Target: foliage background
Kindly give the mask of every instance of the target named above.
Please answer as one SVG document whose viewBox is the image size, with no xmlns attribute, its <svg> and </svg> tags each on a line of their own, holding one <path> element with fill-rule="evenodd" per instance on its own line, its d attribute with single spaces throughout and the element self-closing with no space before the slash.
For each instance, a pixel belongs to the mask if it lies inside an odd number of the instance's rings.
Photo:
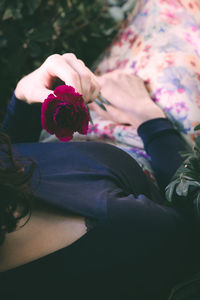
<svg viewBox="0 0 200 300">
<path fill-rule="evenodd" d="M 7 104 L 15 87 L 18 80 L 23 76 L 27 74 L 37 67 L 51 54 L 56 53 L 73 52 L 90 67 L 94 61 L 110 42 L 116 33 L 119 26 L 120 26 L 121 20 L 111 17 L 110 8 L 123 6 L 127 0 L 55 0 L 35 0 L 31 1 L 23 0 L 0 0 L 0 16 L 1 20 L 0 27 L 0 89 L 1 93 L 0 116 L 1 121 L 6 109 Z"/>
</svg>

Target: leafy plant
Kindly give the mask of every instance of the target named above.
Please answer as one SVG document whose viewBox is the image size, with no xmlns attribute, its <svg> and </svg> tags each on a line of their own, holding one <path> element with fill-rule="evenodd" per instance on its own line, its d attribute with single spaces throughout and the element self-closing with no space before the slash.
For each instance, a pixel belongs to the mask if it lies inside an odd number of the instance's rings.
<svg viewBox="0 0 200 300">
<path fill-rule="evenodd" d="M 195 140 L 195 145 L 192 153 L 182 153 L 182 157 L 187 157 L 186 159 L 177 171 L 174 176 L 170 184 L 166 187 L 166 191 L 165 196 L 166 194 L 167 201 L 176 206 L 185 209 L 190 209 L 194 212 L 196 217 L 199 222 L 200 220 L 200 135 Z M 200 124 L 193 129 L 196 130 L 200 130 Z"/>
<path fill-rule="evenodd" d="M 121 23 L 110 16 L 110 1 L 104 0 L 82 0 L 59 0 L 55 1 L 51 0 L 46 1 L 42 0 L 27 1 L 23 0 L 0 0 L 0 16 L 1 20 L 0 31 L 0 60 L 1 70 L 0 74 L 1 94 L 1 102 L 0 119 L 2 119 L 4 113 L 12 92 L 18 80 L 24 75 L 36 68 L 51 54 L 56 53 L 73 52 L 90 67 L 98 56 L 108 45 L 116 34 Z M 119 0 L 117 2 L 125 3 L 127 1 Z"/>
</svg>

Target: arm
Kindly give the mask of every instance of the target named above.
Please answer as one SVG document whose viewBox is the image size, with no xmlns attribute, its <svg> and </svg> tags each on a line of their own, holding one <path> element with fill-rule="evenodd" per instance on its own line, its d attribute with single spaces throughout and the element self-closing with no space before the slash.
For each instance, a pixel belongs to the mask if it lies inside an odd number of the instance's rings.
<svg viewBox="0 0 200 300">
<path fill-rule="evenodd" d="M 12 143 L 29 142 L 37 142 L 42 128 L 40 119 L 41 113 L 41 103 L 33 104 L 29 104 L 16 98 L 15 94 L 13 94 L 12 98 L 8 106 L 6 114 L 1 127 L 1 130 L 10 136 Z"/>
<path fill-rule="evenodd" d="M 158 183 L 162 191 L 164 192 L 165 187 L 169 184 L 170 180 L 183 161 L 185 159 L 179 155 L 180 151 L 187 151 L 187 146 L 185 142 L 182 138 L 177 130 L 175 130 L 172 124 L 168 119 L 164 118 L 158 118 L 156 119 L 151 119 L 141 124 L 138 128 L 138 133 L 143 141 L 146 152 L 150 155 L 151 159 L 152 166 Z"/>
<path fill-rule="evenodd" d="M 155 172 L 155 176 L 162 191 L 169 182 L 171 178 L 183 160 L 179 153 L 179 152 L 187 149 L 186 143 L 183 140 L 178 132 L 173 127 L 172 123 L 166 118 L 164 113 L 151 99 L 145 87 L 143 80 L 133 75 L 131 70 L 117 70 L 106 74 L 99 78 L 99 80 L 102 85 L 102 95 L 110 102 L 110 106 L 105 104 L 107 111 L 103 111 L 93 103 L 92 104 L 96 111 L 105 118 L 110 119 L 118 123 L 130 124 L 133 128 L 138 129 L 138 133 L 142 139 L 144 144 L 144 148 L 151 157 L 152 162 L 152 166 Z"/>
<path fill-rule="evenodd" d="M 68 54 L 60 55 L 56 54 L 47 58 L 43 64 L 37 69 L 20 80 L 16 87 L 15 92 L 8 107 L 1 129 L 10 136 L 13 143 L 26 142 L 34 142 L 38 141 L 41 129 L 40 113 L 41 107 L 41 103 L 47 98 L 50 93 L 53 93 L 52 89 L 56 79 L 58 79 L 66 84 L 74 87 L 79 93 L 83 95 L 86 103 L 90 100 L 94 100 L 98 94 L 100 87 L 91 71 L 85 66 L 83 62 L 78 59 L 72 54 Z"/>
</svg>

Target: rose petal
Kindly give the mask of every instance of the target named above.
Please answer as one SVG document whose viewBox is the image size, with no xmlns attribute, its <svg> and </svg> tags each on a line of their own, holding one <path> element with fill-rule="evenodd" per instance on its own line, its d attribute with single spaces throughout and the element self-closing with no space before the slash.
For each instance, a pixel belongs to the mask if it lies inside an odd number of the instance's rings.
<svg viewBox="0 0 200 300">
<path fill-rule="evenodd" d="M 75 89 L 71 86 L 66 85 L 63 85 L 56 87 L 54 91 L 54 94 L 62 100 L 65 101 L 72 103 L 79 101 L 80 101 L 79 98 L 82 99 L 82 95 L 75 91 Z"/>
<path fill-rule="evenodd" d="M 67 142 L 73 138 L 73 132 L 77 131 L 82 134 L 87 134 L 88 127 L 89 121 L 89 115 L 87 109 L 84 104 L 84 100 L 81 94 L 77 93 L 73 87 L 64 85 L 57 87 L 54 91 L 55 95 L 51 94 L 47 98 L 42 105 L 41 114 L 41 121 L 42 127 L 48 131 L 51 134 L 55 133 L 59 140 Z M 66 111 L 62 109 L 62 107 L 66 107 Z"/>
<path fill-rule="evenodd" d="M 59 102 L 60 101 L 55 98 L 52 98 L 50 103 L 50 99 L 47 98 L 45 101 L 45 104 L 49 104 L 47 106 L 45 105 L 43 106 L 42 104 L 41 113 L 41 123 L 42 127 L 46 130 L 51 134 L 53 134 L 55 130 L 55 123 L 53 119 L 53 115 L 56 110 L 56 108 Z"/>
<path fill-rule="evenodd" d="M 52 102 L 53 99 L 55 99 L 55 96 L 53 94 L 49 94 L 49 95 L 44 101 L 42 104 L 41 110 L 42 114 L 45 110 L 46 111 L 47 108 L 49 103 Z"/>
<path fill-rule="evenodd" d="M 55 134 L 59 140 L 64 141 L 70 141 L 73 137 L 73 133 L 74 133 L 71 129 L 67 128 L 57 128 L 56 132 L 55 133 Z"/>
<path fill-rule="evenodd" d="M 82 118 L 82 121 L 81 128 L 77 131 L 81 134 L 87 134 L 89 122 L 89 117 L 87 112 L 86 111 Z"/>
<path fill-rule="evenodd" d="M 75 90 L 72 86 L 65 85 L 61 85 L 57 87 L 56 87 L 54 91 L 54 94 L 57 96 L 62 98 L 63 96 L 64 95 L 69 93 L 70 94 L 74 94 L 76 93 Z"/>
</svg>

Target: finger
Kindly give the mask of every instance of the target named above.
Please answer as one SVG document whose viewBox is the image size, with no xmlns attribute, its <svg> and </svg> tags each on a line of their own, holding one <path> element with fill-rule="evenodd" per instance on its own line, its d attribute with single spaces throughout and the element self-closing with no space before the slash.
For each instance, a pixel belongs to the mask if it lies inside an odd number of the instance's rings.
<svg viewBox="0 0 200 300">
<path fill-rule="evenodd" d="M 80 77 L 81 85 L 85 101 L 86 102 L 88 102 L 90 100 L 94 100 L 95 98 L 98 94 L 100 90 L 100 86 L 96 79 L 96 76 L 87 68 L 82 60 L 77 59 L 75 55 L 70 53 L 68 53 L 62 55 L 66 62 L 78 73 Z"/>
<path fill-rule="evenodd" d="M 34 103 L 38 102 L 43 103 L 45 99 L 47 99 L 48 96 L 50 96 L 48 95 L 52 93 L 53 95 L 53 90 L 47 89 L 38 89 L 37 94 L 37 99 L 30 96 L 29 99 L 30 104 L 31 102 L 33 103 L 34 101 Z"/>
<path fill-rule="evenodd" d="M 87 71 L 88 74 L 92 76 L 95 76 L 96 77 L 92 72 L 85 64 L 84 62 L 76 57 L 75 54 L 71 53 L 66 53 L 61 56 L 67 61 L 67 63 L 73 67 L 78 73 L 81 69 L 81 71 Z"/>
<path fill-rule="evenodd" d="M 71 54 L 67 53 L 69 54 L 64 54 L 63 56 L 73 69 L 78 72 L 80 77 L 82 89 L 84 97 L 85 103 L 87 103 L 91 100 L 94 100 L 98 94 L 100 90 L 100 87 L 98 83 L 95 79 L 96 76 L 87 68 L 82 60 L 77 59 L 75 55 L 73 54 Z"/>
<path fill-rule="evenodd" d="M 127 124 L 131 123 L 129 121 L 129 117 L 127 113 L 111 105 L 105 105 L 107 112 L 111 120 L 112 120 L 117 123 L 123 124 Z"/>
<path fill-rule="evenodd" d="M 101 88 L 101 87 L 95 78 L 92 78 L 92 83 L 90 93 L 89 101 L 92 101 L 96 99 L 100 92 Z"/>
<path fill-rule="evenodd" d="M 40 68 L 22 78 L 18 83 L 16 87 L 15 92 L 17 98 L 26 102 L 30 104 L 32 103 L 41 102 L 41 103 L 47 98 L 50 93 L 54 92 L 48 88 L 45 88 L 46 84 L 45 85 L 43 73 Z"/>
<path fill-rule="evenodd" d="M 88 104 L 89 109 L 96 112 L 96 114 L 100 117 L 105 120 L 110 120 L 110 116 L 109 116 L 108 112 L 100 108 L 99 105 L 98 106 L 95 102 L 91 102 L 93 103 Z"/>
<path fill-rule="evenodd" d="M 50 88 L 50 85 L 52 81 L 52 77 L 56 77 L 63 81 L 66 85 L 70 85 L 74 87 L 76 91 L 82 94 L 82 89 L 80 77 L 78 73 L 69 65 L 61 55 L 56 54 L 47 58 L 46 62 L 41 66 L 45 69 L 44 75 L 44 79 L 47 84 L 47 88 Z"/>
<path fill-rule="evenodd" d="M 105 111 L 98 106 L 94 101 L 93 103 L 92 103 L 88 105 L 90 109 L 96 112 L 101 118 L 105 120 L 109 120 L 119 124 L 130 124 L 129 119 L 129 115 L 126 113 L 116 108 L 111 105 L 103 105 L 106 107 L 106 111 Z"/>
</svg>

